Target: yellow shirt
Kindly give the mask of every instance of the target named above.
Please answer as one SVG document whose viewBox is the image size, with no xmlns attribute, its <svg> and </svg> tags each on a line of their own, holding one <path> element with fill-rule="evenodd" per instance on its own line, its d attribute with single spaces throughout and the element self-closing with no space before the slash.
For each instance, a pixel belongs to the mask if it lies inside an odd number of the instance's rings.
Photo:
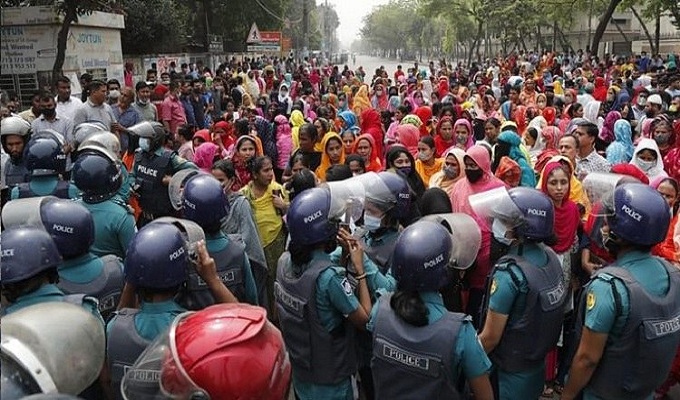
<svg viewBox="0 0 680 400">
<path fill-rule="evenodd" d="M 253 210 L 253 213 L 263 248 L 272 243 L 280 233 L 283 226 L 282 216 L 277 213 L 277 209 L 274 207 L 272 198 L 273 194 L 273 190 L 280 190 L 286 202 L 288 201 L 288 194 L 278 182 L 272 181 L 262 196 L 255 199 L 252 189 L 252 182 L 242 188 L 240 191 L 249 202 Z"/>
<path fill-rule="evenodd" d="M 418 173 L 427 188 L 431 177 L 436 173 L 442 170 L 444 162 L 444 158 L 435 158 L 433 165 L 427 165 L 420 160 L 421 159 L 416 160 L 415 165 L 416 172 Z"/>
</svg>

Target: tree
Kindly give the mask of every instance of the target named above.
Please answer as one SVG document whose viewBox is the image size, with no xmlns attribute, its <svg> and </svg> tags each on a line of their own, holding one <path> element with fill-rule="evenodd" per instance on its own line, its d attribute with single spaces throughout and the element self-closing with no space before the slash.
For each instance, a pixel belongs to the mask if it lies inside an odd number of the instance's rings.
<svg viewBox="0 0 680 400">
<path fill-rule="evenodd" d="M 594 33 L 592 39 L 590 46 L 590 50 L 591 54 L 597 54 L 598 50 L 599 44 L 610 21 L 612 16 L 616 9 L 623 0 L 609 0 L 606 8 L 598 20 L 598 24 Z"/>
<path fill-rule="evenodd" d="M 188 23 L 191 19 L 191 14 L 188 6 L 173 0 L 120 0 L 126 15 L 125 22 L 125 28 L 121 34 L 123 54 L 142 54 L 175 52 L 183 48 L 187 41 Z"/>
<path fill-rule="evenodd" d="M 52 70 L 52 81 L 54 86 L 56 86 L 56 81 L 63 73 L 63 66 L 65 59 L 65 55 L 69 30 L 73 23 L 77 23 L 80 16 L 89 15 L 95 11 L 104 11 L 108 12 L 115 11 L 121 12 L 117 5 L 117 0 L 50 0 L 46 1 L 34 0 L 3 0 L 0 4 L 3 7 L 38 6 L 53 6 L 58 15 L 62 17 L 60 29 L 57 36 L 57 50 L 55 59 Z"/>
</svg>

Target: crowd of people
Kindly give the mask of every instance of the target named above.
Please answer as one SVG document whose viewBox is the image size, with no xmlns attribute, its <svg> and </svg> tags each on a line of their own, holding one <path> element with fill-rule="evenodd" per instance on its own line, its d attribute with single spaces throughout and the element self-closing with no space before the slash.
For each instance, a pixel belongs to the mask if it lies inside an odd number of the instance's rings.
<svg viewBox="0 0 680 400">
<path fill-rule="evenodd" d="M 134 82 L 131 65 L 126 65 L 124 83 L 81 75 L 82 98 L 72 97 L 70 79 L 58 78 L 54 92 L 38 90 L 22 112 L 15 95 L 3 92 L 0 105 L 2 150 L 2 397 L 10 399 L 36 393 L 59 392 L 88 398 L 287 398 L 289 391 L 299 399 L 473 398 L 492 399 L 582 398 L 586 399 L 665 398 L 680 378 L 680 219 L 680 75 L 675 56 L 592 56 L 582 52 L 568 54 L 524 52 L 466 66 L 439 62 L 366 72 L 305 59 L 260 58 L 224 61 L 214 72 L 200 63 L 146 71 L 146 80 Z M 76 357 L 51 348 L 47 320 L 71 343 L 87 342 L 91 350 Z M 58 371 L 60 363 L 74 368 L 69 377 Z M 71 333 L 77 320 L 86 332 Z"/>
</svg>

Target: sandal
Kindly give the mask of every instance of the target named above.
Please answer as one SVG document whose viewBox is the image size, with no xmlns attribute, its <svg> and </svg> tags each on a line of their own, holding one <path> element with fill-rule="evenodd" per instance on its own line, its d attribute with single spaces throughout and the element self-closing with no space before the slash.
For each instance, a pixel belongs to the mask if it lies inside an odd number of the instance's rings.
<svg viewBox="0 0 680 400">
<path fill-rule="evenodd" d="M 543 393 L 541 394 L 541 398 L 543 398 L 552 399 L 554 395 L 554 390 L 550 386 L 546 385 L 544 387 Z"/>
</svg>

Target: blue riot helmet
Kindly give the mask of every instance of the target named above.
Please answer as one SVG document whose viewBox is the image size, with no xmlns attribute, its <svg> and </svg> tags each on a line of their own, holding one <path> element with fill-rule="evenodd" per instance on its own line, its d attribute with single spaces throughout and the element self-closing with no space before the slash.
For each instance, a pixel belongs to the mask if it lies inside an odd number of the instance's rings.
<svg viewBox="0 0 680 400">
<path fill-rule="evenodd" d="M 609 212 L 606 218 L 610 231 L 610 236 L 614 236 L 636 245 L 651 246 L 661 242 L 666 237 L 670 221 L 670 216 L 668 204 L 658 192 L 649 186 L 641 183 L 626 183 L 616 187 L 613 193 L 613 202 L 605 200 L 606 206 Z"/>
<path fill-rule="evenodd" d="M 406 217 L 409 213 L 411 202 L 411 198 L 410 189 L 405 179 L 395 173 L 387 172 L 379 172 L 376 180 L 364 180 L 361 182 L 365 184 L 366 200 L 374 204 L 388 215 L 397 219 Z"/>
<path fill-rule="evenodd" d="M 396 279 L 400 290 L 421 291 L 437 291 L 449 282 L 450 274 L 449 264 L 452 248 L 452 241 L 449 233 L 443 225 L 430 221 L 418 221 L 405 229 L 397 239 L 391 261 L 391 267 L 392 273 Z"/>
<path fill-rule="evenodd" d="M 46 132 L 42 132 L 31 137 L 24 151 L 24 157 L 26 161 L 26 168 L 30 171 L 32 176 L 43 176 L 56 175 L 64 172 L 66 167 L 66 156 L 63 151 L 62 144 L 59 139 L 53 134 Z"/>
<path fill-rule="evenodd" d="M 163 290 L 172 289 L 179 286 L 187 280 L 187 270 L 190 265 L 188 241 L 178 227 L 169 223 L 152 223 L 143 227 L 135 236 L 131 242 L 125 258 L 124 269 L 126 281 L 138 288 L 143 288 Z"/>
<path fill-rule="evenodd" d="M 50 235 L 43 229 L 28 227 L 20 227 L 6 230 L 0 234 L 1 247 L 0 281 L 3 286 L 20 282 L 33 277 L 46 270 L 55 269 L 62 263 L 62 259 L 56 246 Z"/>
<path fill-rule="evenodd" d="M 324 188 L 312 188 L 304 191 L 293 199 L 290 205 L 287 215 L 287 220 L 291 241 L 299 245 L 311 245 L 325 242 L 336 237 L 338 229 L 338 224 L 330 220 L 329 217 L 331 198 L 330 191 Z"/>
<path fill-rule="evenodd" d="M 73 166 L 72 173 L 72 178 L 75 185 L 83 192 L 82 196 L 85 203 L 100 203 L 113 197 L 118 191 L 123 183 L 123 176 L 120 165 L 111 154 L 106 155 L 105 151 L 96 151 L 86 150 L 79 155 Z"/>
<path fill-rule="evenodd" d="M 554 207 L 552 202 L 546 194 L 534 188 L 522 187 L 517 187 L 507 191 L 513 202 L 522 214 L 520 223 L 516 223 L 516 233 L 519 237 L 535 241 L 541 242 L 551 238 L 554 234 Z"/>
<path fill-rule="evenodd" d="M 40 211 L 42 222 L 45 228 L 51 236 L 61 255 L 65 259 L 70 259 L 87 253 L 94 242 L 95 229 L 94 225 L 94 221 L 90 212 L 87 208 L 78 202 L 62 199 L 54 199 L 44 203 L 41 207 Z"/>
<path fill-rule="evenodd" d="M 205 174 L 197 174 L 188 179 L 184 187 L 183 194 L 183 214 L 184 218 L 195 222 L 209 233 L 220 230 L 221 220 L 228 215 L 229 207 L 228 201 L 220 182 L 211 175 Z"/>
</svg>

